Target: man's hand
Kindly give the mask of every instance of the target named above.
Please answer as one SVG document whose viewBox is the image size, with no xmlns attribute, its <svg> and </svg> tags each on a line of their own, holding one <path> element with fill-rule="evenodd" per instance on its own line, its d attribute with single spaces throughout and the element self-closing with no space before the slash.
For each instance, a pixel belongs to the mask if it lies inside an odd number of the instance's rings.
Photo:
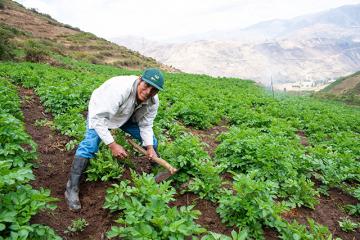
<svg viewBox="0 0 360 240">
<path fill-rule="evenodd" d="M 122 159 L 127 157 L 128 155 L 124 148 L 120 145 L 115 142 L 113 142 L 108 145 L 112 152 L 112 155 L 117 158 Z"/>
<path fill-rule="evenodd" d="M 152 157 L 157 157 L 157 155 L 152 145 L 148 145 L 150 146 L 147 146 L 147 157 L 150 159 L 154 158 Z"/>
</svg>

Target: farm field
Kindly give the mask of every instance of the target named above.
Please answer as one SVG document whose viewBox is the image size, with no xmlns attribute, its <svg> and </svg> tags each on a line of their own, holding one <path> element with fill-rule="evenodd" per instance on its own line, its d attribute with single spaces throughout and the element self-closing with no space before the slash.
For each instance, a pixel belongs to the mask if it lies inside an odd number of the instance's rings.
<svg viewBox="0 0 360 240">
<path fill-rule="evenodd" d="M 83 209 L 77 214 L 68 210 L 63 195 L 74 152 L 85 131 L 87 103 L 93 90 L 110 77 L 131 74 L 139 76 L 140 72 L 92 64 L 78 64 L 69 69 L 53 67 L 44 64 L 0 62 L 1 143 L 0 158 L 0 239 L 203 239 L 360 239 L 360 109 L 336 102 L 282 95 L 273 96 L 251 81 L 227 78 L 213 78 L 208 76 L 178 73 L 165 73 L 166 82 L 165 91 L 160 93 L 160 108 L 153 128 L 160 143 L 159 150 L 162 157 L 182 171 L 170 180 L 156 185 L 152 177 L 158 168 L 152 169 L 148 160 L 137 153 L 128 145 L 122 132 L 116 131 L 116 139 L 131 153 L 129 159 L 115 160 L 105 146 L 101 145 L 99 154 L 90 163 L 80 191 Z M 83 226 L 71 227 L 75 223 Z"/>
</svg>

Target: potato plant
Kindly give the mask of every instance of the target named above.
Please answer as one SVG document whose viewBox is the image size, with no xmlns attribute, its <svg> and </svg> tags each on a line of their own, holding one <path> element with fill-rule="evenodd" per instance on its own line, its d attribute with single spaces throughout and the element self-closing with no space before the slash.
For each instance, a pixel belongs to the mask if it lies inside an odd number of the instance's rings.
<svg viewBox="0 0 360 240">
<path fill-rule="evenodd" d="M 186 239 L 186 237 L 202 233 L 207 231 L 194 222 L 200 214 L 198 210 L 193 210 L 193 206 L 183 206 L 178 209 L 175 207 L 169 207 L 168 204 L 173 198 L 175 191 L 169 184 L 169 182 L 157 185 L 152 175 L 148 175 L 144 174 L 139 176 L 132 172 L 132 179 L 135 186 L 130 186 L 128 182 L 123 181 L 119 184 L 115 184 L 112 188 L 108 189 L 104 207 L 114 211 L 122 211 L 121 215 L 116 221 L 121 226 L 113 226 L 107 234 L 108 238 L 121 237 L 125 239 Z"/>
</svg>

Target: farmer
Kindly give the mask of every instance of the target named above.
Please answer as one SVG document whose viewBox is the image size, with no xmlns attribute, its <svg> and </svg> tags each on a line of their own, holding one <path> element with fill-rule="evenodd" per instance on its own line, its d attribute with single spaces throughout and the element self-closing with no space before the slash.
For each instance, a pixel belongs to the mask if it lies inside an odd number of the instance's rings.
<svg viewBox="0 0 360 240">
<path fill-rule="evenodd" d="M 78 147 L 71 168 L 69 179 L 66 185 L 65 197 L 69 208 L 75 211 L 81 209 L 81 205 L 79 199 L 79 184 L 80 178 L 86 167 L 90 158 L 93 158 L 98 150 L 100 141 L 103 141 L 111 150 L 113 156 L 121 159 L 127 157 L 127 153 L 124 148 L 115 141 L 109 130 L 119 128 L 128 133 L 133 137 L 141 141 L 146 149 L 148 158 L 157 157 L 157 140 L 154 135 L 152 128 L 159 104 L 159 100 L 157 94 L 159 90 L 163 90 L 164 78 L 161 72 L 155 68 L 151 68 L 144 71 L 143 75 L 139 77 L 135 76 L 120 76 L 109 79 L 98 88 L 93 91 L 90 99 L 88 113 L 88 118 L 85 137 Z"/>
</svg>

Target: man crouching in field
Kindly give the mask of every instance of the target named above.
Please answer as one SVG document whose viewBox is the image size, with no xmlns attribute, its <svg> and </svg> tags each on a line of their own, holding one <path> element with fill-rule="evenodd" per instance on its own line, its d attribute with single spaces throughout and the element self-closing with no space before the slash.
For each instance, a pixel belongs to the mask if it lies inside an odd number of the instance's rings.
<svg viewBox="0 0 360 240">
<path fill-rule="evenodd" d="M 141 141 L 146 148 L 148 158 L 157 157 L 157 140 L 154 135 L 152 128 L 159 104 L 159 100 L 157 94 L 159 90 L 163 90 L 164 78 L 161 72 L 158 69 L 152 68 L 144 71 L 142 77 L 132 76 L 120 76 L 109 79 L 98 88 L 93 91 L 89 102 L 88 117 L 85 137 L 78 147 L 72 165 L 69 179 L 66 185 L 65 197 L 69 208 L 74 211 L 81 209 L 81 205 L 79 199 L 79 184 L 80 178 L 86 167 L 90 158 L 93 158 L 98 150 L 101 140 L 111 149 L 113 156 L 121 159 L 127 157 L 127 153 L 123 147 L 115 142 L 109 130 L 119 128 L 128 133 L 133 137 Z"/>
</svg>

